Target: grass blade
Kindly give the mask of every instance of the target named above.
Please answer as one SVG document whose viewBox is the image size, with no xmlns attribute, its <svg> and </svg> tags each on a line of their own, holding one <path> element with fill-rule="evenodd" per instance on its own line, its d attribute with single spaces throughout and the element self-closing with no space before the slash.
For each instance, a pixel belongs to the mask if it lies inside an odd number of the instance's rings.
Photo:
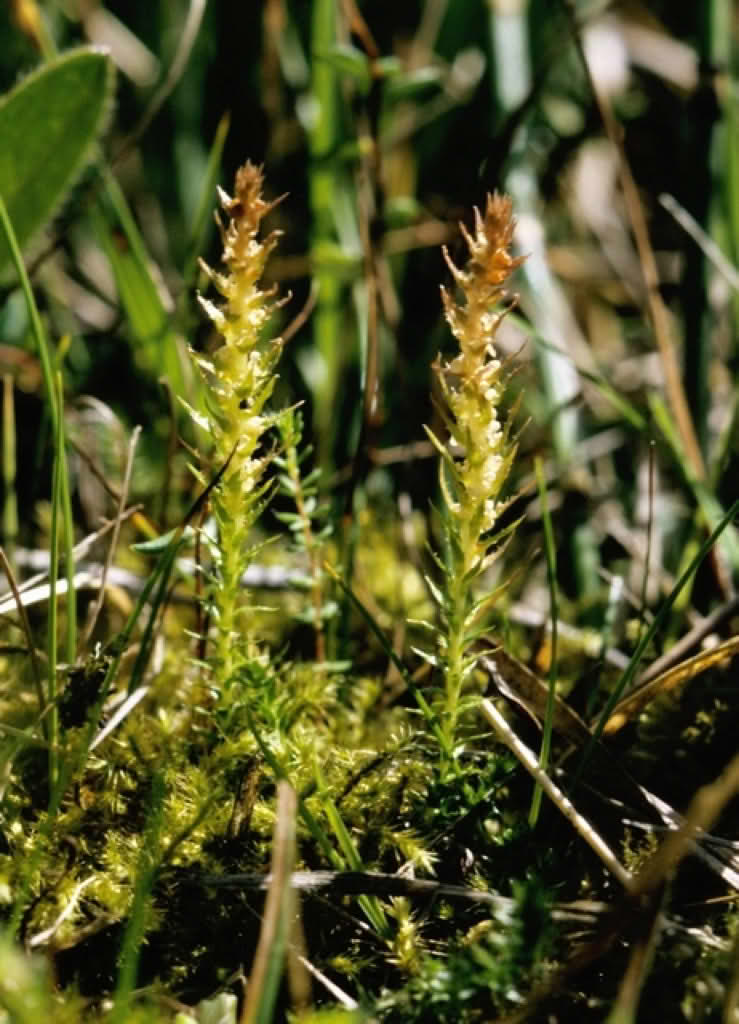
<svg viewBox="0 0 739 1024">
<path fill-rule="evenodd" d="M 114 274 L 121 303 L 125 311 L 138 355 L 144 367 L 155 378 L 165 375 L 177 396 L 185 394 L 185 360 L 180 358 L 179 340 L 170 325 L 170 313 L 165 307 L 150 269 L 150 259 L 144 242 L 121 188 L 110 170 L 105 167 L 102 172 L 108 204 L 98 203 L 91 212 L 93 223 Z M 115 237 L 116 230 L 122 231 L 125 241 Z"/>
<path fill-rule="evenodd" d="M 160 860 L 160 850 L 166 791 L 163 772 L 157 770 L 152 777 L 150 804 L 146 825 L 142 838 L 133 900 L 119 958 L 120 967 L 114 999 L 114 1007 L 109 1019 L 110 1024 L 117 1024 L 126 1020 L 130 1012 L 130 1002 L 135 983 L 142 941 L 146 928 L 147 909 Z"/>
<path fill-rule="evenodd" d="M 18 508 L 16 488 L 16 445 L 14 395 L 13 377 L 9 374 L 3 374 L 2 424 L 2 470 L 3 490 L 2 531 L 9 565 L 13 566 L 13 554 L 19 530 Z"/>
<path fill-rule="evenodd" d="M 539 766 L 542 772 L 546 772 L 550 753 L 558 670 L 557 653 L 557 631 L 559 614 L 558 603 L 556 550 L 551 519 L 548 505 L 546 483 L 541 459 L 537 457 L 535 461 L 535 469 L 537 484 L 541 505 L 550 599 L 551 632 L 550 637 L 549 691 L 544 721 Z M 532 827 L 536 825 L 540 809 L 542 792 L 540 784 L 536 782 L 529 817 L 529 823 Z"/>
<path fill-rule="evenodd" d="M 264 911 L 258 944 L 247 989 L 247 995 L 241 1018 L 241 1024 L 270 1024 L 272 1019 L 285 964 L 286 951 L 293 922 L 296 898 L 291 879 L 296 857 L 296 834 L 295 825 L 297 802 L 295 790 L 283 779 L 278 785 L 276 820 L 273 839 L 271 870 L 271 880 Z"/>
</svg>

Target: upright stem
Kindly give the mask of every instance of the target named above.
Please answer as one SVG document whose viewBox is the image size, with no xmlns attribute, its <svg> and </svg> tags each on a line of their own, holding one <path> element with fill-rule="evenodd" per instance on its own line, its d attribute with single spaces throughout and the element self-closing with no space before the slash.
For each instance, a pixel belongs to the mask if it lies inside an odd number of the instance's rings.
<svg viewBox="0 0 739 1024">
<path fill-rule="evenodd" d="M 445 260 L 465 300 L 459 302 L 445 286 L 441 290 L 446 319 L 459 345 L 459 351 L 448 363 L 437 359 L 434 368 L 447 409 L 446 421 L 452 438 L 446 448 L 431 431 L 426 430 L 442 456 L 440 482 L 445 508 L 446 559 L 443 594 L 435 593 L 441 605 L 444 625 L 435 662 L 443 664 L 445 675 L 442 730 L 445 760 L 453 754 L 463 686 L 476 661 L 471 651 L 475 638 L 475 619 L 495 597 L 496 592 L 479 599 L 472 588 L 497 557 L 495 541 L 491 541 L 502 507 L 500 496 L 516 452 L 516 444 L 498 410 L 505 391 L 505 376 L 493 342 L 506 309 L 493 313 L 505 296 L 503 285 L 520 261 L 509 255 L 514 226 L 509 199 L 488 195 L 484 216 L 476 209 L 473 231 L 460 226 L 470 254 L 464 267 L 457 266 L 444 249 Z"/>
</svg>

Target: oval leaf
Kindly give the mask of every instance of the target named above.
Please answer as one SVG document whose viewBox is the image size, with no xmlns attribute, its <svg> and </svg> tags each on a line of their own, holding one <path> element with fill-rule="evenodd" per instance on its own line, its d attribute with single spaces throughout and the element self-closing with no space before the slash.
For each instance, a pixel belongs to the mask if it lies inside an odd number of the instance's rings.
<svg viewBox="0 0 739 1024">
<path fill-rule="evenodd" d="M 43 66 L 23 80 L 0 100 L 0 192 L 4 199 L 20 246 L 24 247 L 53 216 L 79 176 L 94 155 L 94 145 L 105 128 L 112 103 L 114 80 L 113 64 L 103 53 L 87 49 L 73 51 Z M 10 275 L 10 253 L 5 239 L 0 237 L 0 278 Z"/>
</svg>

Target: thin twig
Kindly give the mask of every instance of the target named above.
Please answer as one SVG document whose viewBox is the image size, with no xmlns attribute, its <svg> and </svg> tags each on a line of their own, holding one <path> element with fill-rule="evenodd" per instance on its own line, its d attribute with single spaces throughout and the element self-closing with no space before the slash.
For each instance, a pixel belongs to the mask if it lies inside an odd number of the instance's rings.
<svg viewBox="0 0 739 1024">
<path fill-rule="evenodd" d="M 159 520 L 163 534 L 168 531 L 167 517 L 167 512 L 171 487 L 173 469 L 177 452 L 179 439 L 177 425 L 177 399 L 171 384 L 167 377 L 164 375 L 159 378 L 159 383 L 165 393 L 167 398 L 169 418 L 169 430 L 167 446 L 167 457 L 159 500 Z"/>
<path fill-rule="evenodd" d="M 508 724 L 504 717 L 490 700 L 484 698 L 480 704 L 483 714 L 498 736 L 514 754 L 561 812 L 571 823 L 580 836 L 592 849 L 608 869 L 629 892 L 633 888 L 633 876 L 625 869 L 605 842 L 592 826 L 576 809 L 572 803 L 540 767 L 536 756 L 516 735 Z"/>
<path fill-rule="evenodd" d="M 38 698 L 40 715 L 44 715 L 46 707 L 46 700 L 43 687 L 41 667 L 38 660 L 29 621 L 19 589 L 10 563 L 2 546 L 0 546 L 0 564 L 7 578 L 20 619 L 22 629 L 25 635 L 32 669 L 32 675 Z M 48 739 L 47 725 L 44 719 L 44 735 Z"/>
<path fill-rule="evenodd" d="M 89 752 L 92 752 L 96 747 L 100 745 L 103 741 L 137 705 L 148 692 L 149 686 L 141 686 L 128 695 L 113 714 L 109 720 L 96 736 L 89 746 Z"/>
<path fill-rule="evenodd" d="M 734 290 L 739 290 L 739 271 L 727 258 L 719 247 L 708 235 L 700 225 L 684 207 L 671 195 L 663 192 L 658 198 L 659 202 L 674 218 L 699 247 L 704 255 L 725 278 Z"/>
<path fill-rule="evenodd" d="M 322 972 L 311 963 L 305 956 L 298 954 L 298 958 L 300 962 L 308 972 L 316 978 L 333 997 L 335 1001 L 339 1003 L 345 1008 L 352 1011 L 359 1009 L 359 1003 L 345 992 Z"/>
<path fill-rule="evenodd" d="M 694 795 L 679 828 L 669 833 L 665 840 L 632 882 L 632 894 L 637 898 L 655 889 L 674 872 L 686 855 L 692 851 L 694 841 L 710 829 L 726 805 L 739 791 L 739 755 L 735 755 L 718 778 L 702 787 Z"/>
<path fill-rule="evenodd" d="M 368 894 L 386 897 L 395 895 L 431 899 L 441 899 L 486 905 L 507 916 L 516 904 L 514 900 L 495 892 L 425 879 L 416 879 L 394 874 L 359 871 L 297 871 L 292 873 L 290 883 L 293 888 L 314 895 L 351 895 Z M 229 875 L 203 875 L 198 880 L 206 887 L 258 891 L 268 889 L 273 881 L 270 874 L 242 873 Z M 591 901 L 576 901 L 569 903 L 554 904 L 553 919 L 591 923 L 608 909 L 607 904 Z"/>
<path fill-rule="evenodd" d="M 108 479 L 103 471 L 95 461 L 90 452 L 85 449 L 81 443 L 77 441 L 71 436 L 66 439 L 69 445 L 87 466 L 91 474 L 101 486 L 112 500 L 116 502 L 120 502 L 120 492 Z"/>
<path fill-rule="evenodd" d="M 47 945 L 49 941 L 58 930 L 65 920 L 69 918 L 75 911 L 80 896 L 86 887 L 96 879 L 94 875 L 86 878 L 79 882 L 73 891 L 68 901 L 54 922 L 46 929 L 34 935 L 28 940 L 27 944 L 29 948 L 34 948 Z"/>
<path fill-rule="evenodd" d="M 33 577 L 24 581 L 19 587 L 19 591 L 23 593 L 43 582 L 49 576 L 49 559 L 48 552 L 29 551 L 19 548 L 16 554 L 16 559 L 19 565 L 25 565 L 31 568 L 38 568 L 37 556 L 45 561 L 44 570 Z M 72 552 L 75 563 L 79 562 L 98 540 L 102 539 L 115 525 L 116 520 L 109 520 L 101 528 L 84 538 L 73 547 Z M 144 506 L 137 505 L 129 507 L 120 517 L 120 521 L 126 520 L 141 511 Z"/>
<path fill-rule="evenodd" d="M 309 318 L 315 307 L 317 301 L 319 289 L 318 282 L 314 279 L 312 282 L 309 294 L 303 306 L 290 323 L 285 330 L 281 332 L 281 338 L 284 345 L 299 331 Z"/>
</svg>

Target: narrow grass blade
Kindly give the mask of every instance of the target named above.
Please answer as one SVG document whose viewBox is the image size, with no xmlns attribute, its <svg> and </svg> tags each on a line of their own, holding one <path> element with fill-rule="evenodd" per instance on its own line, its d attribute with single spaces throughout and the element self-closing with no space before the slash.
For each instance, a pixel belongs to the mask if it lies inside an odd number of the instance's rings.
<svg viewBox="0 0 739 1024">
<path fill-rule="evenodd" d="M 58 611 L 56 589 L 59 566 L 59 511 L 62 500 L 62 474 L 64 469 L 63 450 L 63 415 L 62 408 L 57 399 L 58 417 L 54 432 L 55 444 L 52 484 L 50 546 L 49 554 L 50 590 L 47 625 L 47 701 L 49 705 L 48 726 L 48 736 L 50 745 L 48 769 L 50 797 L 58 781 L 57 747 L 59 731 L 59 721 L 57 703 L 57 649 L 58 645 L 57 624 Z M 67 601 L 74 596 L 67 594 Z"/>
<path fill-rule="evenodd" d="M 549 686 L 549 691 L 544 722 L 539 764 L 542 771 L 546 773 L 550 752 L 555 703 L 558 668 L 557 653 L 558 602 L 556 549 L 548 503 L 545 477 L 541 459 L 537 457 L 535 461 L 535 470 L 541 507 L 550 596 L 550 614 L 551 620 Z M 529 816 L 529 823 L 532 827 L 536 825 L 540 808 L 542 791 L 540 785 L 536 783 Z"/>
<path fill-rule="evenodd" d="M 14 549 L 18 537 L 19 525 L 16 486 L 16 446 L 15 423 L 14 392 L 13 378 L 11 374 L 3 374 L 2 422 L 2 476 L 3 486 L 2 533 L 9 565 L 14 567 Z"/>
<path fill-rule="evenodd" d="M 64 422 L 64 391 L 61 371 L 56 373 L 57 400 L 59 415 L 55 444 L 55 457 L 59 462 L 62 541 L 63 545 L 65 571 L 67 583 L 65 608 L 66 614 L 65 659 L 68 664 L 72 664 L 76 659 L 77 637 L 77 606 L 75 586 L 74 527 L 69 478 L 66 455 L 66 434 Z"/>
<path fill-rule="evenodd" d="M 283 779 L 278 785 L 277 809 L 272 851 L 271 879 L 264 911 L 258 945 L 247 988 L 247 995 L 241 1018 L 241 1024 L 271 1024 L 285 964 L 286 951 L 296 905 L 296 897 L 291 881 L 296 855 L 296 835 L 295 824 L 297 801 L 295 790 Z"/>
<path fill-rule="evenodd" d="M 157 770 L 152 777 L 150 804 L 147 821 L 141 843 L 133 901 L 119 956 L 119 973 L 114 999 L 114 1006 L 109 1019 L 110 1024 L 118 1024 L 129 1018 L 131 995 L 135 986 L 141 947 L 146 927 L 146 919 L 151 893 L 159 863 L 166 790 L 163 773 Z"/>
<path fill-rule="evenodd" d="M 126 314 L 137 356 L 144 368 L 155 378 L 165 375 L 176 395 L 185 394 L 185 359 L 180 357 L 180 344 L 176 334 L 170 325 L 170 312 L 165 307 L 150 269 L 151 262 L 146 247 L 124 195 L 111 171 L 104 168 L 102 173 L 109 204 L 98 203 L 91 212 L 93 224 L 113 271 L 121 303 Z"/>
<path fill-rule="evenodd" d="M 163 555 L 158 567 L 158 586 L 152 601 L 148 619 L 141 638 L 139 650 L 132 670 L 128 685 L 129 694 L 133 693 L 139 687 L 148 663 L 151 649 L 154 639 L 154 630 L 161 610 L 164 606 L 171 577 L 182 540 L 175 538 L 176 543 L 171 543 Z"/>
<path fill-rule="evenodd" d="M 364 871 L 365 869 L 354 842 L 344 823 L 342 818 L 334 802 L 326 793 L 322 793 L 321 798 L 324 808 L 348 865 L 352 871 Z M 384 911 L 376 896 L 363 895 L 359 897 L 358 901 L 371 924 L 379 936 L 387 938 L 391 934 Z"/>
<path fill-rule="evenodd" d="M 641 434 L 647 430 L 647 421 L 635 405 L 618 392 L 608 380 L 605 374 L 590 371 L 574 361 L 572 356 L 559 347 L 537 333 L 536 329 L 522 316 L 513 311 L 509 316 L 510 321 L 516 325 L 523 333 L 530 337 L 536 346 L 557 355 L 571 362 L 578 375 L 596 387 L 600 393 L 627 422 Z"/>
<path fill-rule="evenodd" d="M 213 222 L 212 216 L 213 200 L 220 171 L 223 150 L 230 126 L 230 116 L 227 112 L 220 119 L 210 151 L 195 214 L 191 225 L 188 246 L 188 253 L 183 274 L 183 295 L 191 291 L 197 268 L 197 260 L 204 247 L 208 228 Z"/>
<path fill-rule="evenodd" d="M 20 281 L 26 304 L 32 333 L 41 365 L 42 373 L 49 409 L 49 413 L 54 429 L 57 423 L 56 400 L 56 388 L 54 382 L 53 360 L 23 260 L 12 221 L 10 217 L 0 188 L 0 223 L 4 237 L 9 249 L 16 272 Z"/>
</svg>

